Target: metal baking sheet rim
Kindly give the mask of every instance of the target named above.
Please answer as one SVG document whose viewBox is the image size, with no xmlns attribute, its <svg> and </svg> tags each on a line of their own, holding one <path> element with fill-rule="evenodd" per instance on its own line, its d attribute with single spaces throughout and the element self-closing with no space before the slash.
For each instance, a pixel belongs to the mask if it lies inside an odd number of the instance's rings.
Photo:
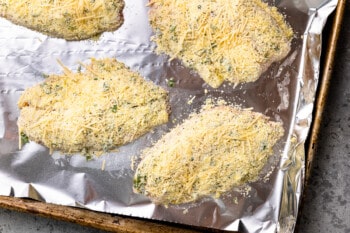
<svg viewBox="0 0 350 233">
<path fill-rule="evenodd" d="M 321 126 L 327 95 L 328 97 L 329 88 L 331 81 L 338 40 L 341 28 L 342 28 L 343 18 L 345 10 L 346 0 L 339 0 L 338 5 L 333 18 L 332 26 L 327 44 L 327 50 L 325 54 L 324 66 L 322 70 L 322 76 L 321 80 L 319 84 L 319 92 L 317 98 L 315 102 L 315 106 L 312 126 L 311 126 L 308 138 L 308 144 L 304 146 L 306 147 L 305 174 L 304 191 L 302 194 L 300 205 L 298 212 L 298 216 L 300 216 L 303 210 L 303 201 L 306 197 L 305 192 L 308 187 L 308 183 L 310 182 L 314 159 L 316 155 L 316 150 L 319 138 L 319 133 Z M 298 233 L 300 218 L 298 218 L 296 224 L 296 230 Z"/>
<path fill-rule="evenodd" d="M 34 200 L 0 196 L 0 207 L 37 214 L 58 219 L 72 222 L 105 230 L 109 230 L 113 231 L 117 230 L 123 232 L 137 232 L 137 226 L 139 225 L 140 229 L 152 232 L 163 232 L 165 229 L 169 232 L 187 231 L 183 227 L 166 222 L 149 220 L 117 215 L 102 213 L 74 207 L 57 205 L 53 204 L 38 202 Z M 335 48 L 341 21 L 345 6 L 345 0 L 340 0 L 338 3 L 335 19 L 338 23 L 334 25 L 332 32 L 336 35 L 333 35 L 329 44 L 330 46 L 326 48 L 328 53 L 334 51 L 331 55 L 326 58 L 324 70 L 331 70 L 329 69 L 333 64 L 334 52 Z M 306 161 L 307 165 L 307 169 L 311 167 L 312 159 L 314 156 L 312 148 L 314 143 L 317 143 L 317 136 L 320 122 L 320 118 L 316 118 L 311 129 L 311 139 L 309 145 L 305 145 L 308 149 L 307 158 L 312 158 Z M 323 87 L 329 85 L 330 79 L 330 72 L 325 72 L 321 79 L 319 97 L 325 98 L 327 95 L 327 88 Z M 321 114 L 324 106 L 321 104 L 317 104 L 316 115 Z M 306 169 L 306 181 L 309 177 L 309 171 Z M 188 230 L 191 232 L 195 232 L 197 230 Z M 64 214 L 60 212 L 64 210 Z"/>
</svg>

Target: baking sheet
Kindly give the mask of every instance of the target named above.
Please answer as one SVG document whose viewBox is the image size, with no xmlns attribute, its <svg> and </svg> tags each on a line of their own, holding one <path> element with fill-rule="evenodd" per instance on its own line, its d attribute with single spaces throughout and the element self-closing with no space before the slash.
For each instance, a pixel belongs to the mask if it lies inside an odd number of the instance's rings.
<svg viewBox="0 0 350 233">
<path fill-rule="evenodd" d="M 12 24 L 5 20 L 0 20 L 1 36 L 0 42 L 1 82 L 1 119 L 0 194 L 17 197 L 28 197 L 46 202 L 86 208 L 98 211 L 149 218 L 228 230 L 238 230 L 248 232 L 270 232 L 277 229 L 282 232 L 293 229 L 303 184 L 304 162 L 303 146 L 310 126 L 315 94 L 318 82 L 321 34 L 326 18 L 335 8 L 337 1 L 289 1 L 269 2 L 276 4 L 286 15 L 296 34 L 291 52 L 287 58 L 271 67 L 257 82 L 232 88 L 227 86 L 219 89 L 211 89 L 205 86 L 199 77 L 176 60 L 170 62 L 166 56 L 159 56 L 152 53 L 155 45 L 148 40 L 152 33 L 148 25 L 146 1 L 126 2 L 125 15 L 125 24 L 117 32 L 104 34 L 96 41 L 68 42 L 57 39 L 53 39 Z M 191 76 L 191 82 L 184 82 L 169 90 L 173 108 L 172 119 L 178 119 L 179 114 L 185 118 L 192 111 L 198 108 L 208 96 L 224 97 L 230 102 L 253 108 L 275 119 L 283 121 L 287 133 L 279 147 L 281 153 L 277 152 L 270 163 L 274 167 L 267 182 L 257 182 L 247 186 L 247 193 L 237 189 L 219 200 L 206 199 L 194 205 L 164 207 L 151 204 L 146 197 L 133 194 L 131 189 L 133 172 L 130 168 L 130 159 L 145 146 L 172 127 L 173 123 L 159 127 L 151 134 L 146 135 L 132 144 L 121 148 L 118 153 L 106 154 L 89 162 L 80 155 L 68 156 L 55 153 L 49 157 L 47 148 L 34 143 L 28 144 L 19 152 L 16 121 L 19 113 L 15 103 L 23 89 L 43 80 L 42 73 L 58 73 L 62 71 L 55 59 L 61 59 L 64 64 L 73 69 L 77 69 L 79 60 L 85 62 L 91 57 L 115 57 L 154 82 L 167 88 L 166 79 L 170 77 L 186 81 L 185 77 Z M 194 97 L 194 105 L 182 105 Z M 101 170 L 103 161 L 107 161 L 105 169 Z M 204 94 L 204 88 L 209 90 L 208 94 Z M 237 199 L 237 204 L 231 201 Z"/>
</svg>

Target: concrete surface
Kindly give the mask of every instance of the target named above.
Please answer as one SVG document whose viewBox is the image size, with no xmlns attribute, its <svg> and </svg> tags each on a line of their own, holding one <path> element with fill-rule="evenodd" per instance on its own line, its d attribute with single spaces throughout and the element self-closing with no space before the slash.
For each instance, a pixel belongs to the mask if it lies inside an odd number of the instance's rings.
<svg viewBox="0 0 350 233">
<path fill-rule="evenodd" d="M 299 226 L 299 232 L 304 233 L 350 233 L 350 3 L 348 0 L 346 8 L 344 22 L 340 38 L 329 97 L 322 125 L 320 144 L 317 149 L 318 152 L 314 162 L 314 168 L 312 173 L 310 186 L 306 192 L 306 196 Z M 88 233 L 92 232 L 97 233 L 104 233 L 102 231 L 73 224 L 22 213 L 0 209 L 0 233 L 10 233 L 19 232 L 34 233 L 38 232 L 59 233 Z"/>
<path fill-rule="evenodd" d="M 2 209 L 0 209 L 0 233 L 53 233 L 103 233 L 106 231 L 101 231 L 93 228 L 89 228 L 81 226 L 76 224 L 59 221 L 37 216 L 30 214 L 23 213 Z"/>
</svg>

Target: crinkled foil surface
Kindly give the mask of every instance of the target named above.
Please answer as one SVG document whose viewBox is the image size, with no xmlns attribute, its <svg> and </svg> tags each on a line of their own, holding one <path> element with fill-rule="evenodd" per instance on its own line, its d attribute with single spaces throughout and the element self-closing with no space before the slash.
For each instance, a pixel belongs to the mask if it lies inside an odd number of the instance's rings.
<svg viewBox="0 0 350 233">
<path fill-rule="evenodd" d="M 236 86 L 224 85 L 217 89 L 212 89 L 203 82 L 196 73 L 183 66 L 179 60 L 171 60 L 165 55 L 158 55 L 154 53 L 156 45 L 150 41 L 152 31 L 148 22 L 148 13 L 147 0 L 126 0 L 123 26 L 114 32 L 105 33 L 96 39 L 73 42 L 52 38 L 13 24 L 4 19 L 0 19 L 0 183 L 0 195 L 19 197 L 26 197 L 49 203 L 86 208 L 91 210 L 165 221 L 232 231 L 251 232 L 293 232 L 303 186 L 305 159 L 304 144 L 307 137 L 312 119 L 312 114 L 319 77 L 322 34 L 322 30 L 327 18 L 337 5 L 337 0 L 283 0 L 267 1 L 272 5 L 277 6 L 293 29 L 295 33 L 290 53 L 285 59 L 272 65 L 256 82 Z M 17 120 L 19 113 L 17 101 L 24 89 L 43 81 L 43 74 L 62 73 L 62 69 L 56 61 L 61 60 L 69 69 L 77 70 L 80 62 L 88 63 L 90 58 L 114 57 L 123 62 L 133 70 L 169 91 L 172 111 L 170 122 L 157 128 L 134 142 L 122 147 L 116 152 L 104 154 L 100 157 L 87 161 L 83 155 L 66 155 L 55 151 L 51 156 L 47 147 L 31 142 L 27 144 L 19 151 Z M 198 110 L 207 98 L 220 97 L 233 104 L 251 108 L 268 116 L 274 120 L 283 122 L 286 133 L 262 173 L 262 177 L 259 181 L 235 188 L 219 199 L 205 198 L 195 203 L 168 207 L 152 204 L 149 199 L 132 191 L 132 180 L 134 172 L 131 167 L 131 159 L 140 155 L 140 151 L 151 144 L 194 111 Z M 172 77 L 177 81 L 175 87 L 168 87 L 166 80 Z"/>
</svg>

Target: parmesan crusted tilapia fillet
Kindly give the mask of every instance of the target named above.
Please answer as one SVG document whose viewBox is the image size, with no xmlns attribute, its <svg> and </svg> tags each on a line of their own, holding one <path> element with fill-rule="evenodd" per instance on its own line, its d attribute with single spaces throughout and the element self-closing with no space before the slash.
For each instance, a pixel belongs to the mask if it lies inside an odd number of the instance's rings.
<svg viewBox="0 0 350 233">
<path fill-rule="evenodd" d="M 14 23 L 40 32 L 54 37 L 63 38 L 67 40 L 78 40 L 87 39 L 107 31 L 113 31 L 119 28 L 123 22 L 123 16 L 122 12 L 124 7 L 124 0 L 59 0 L 3 0 L 0 4 L 0 16 L 6 18 Z"/>
<path fill-rule="evenodd" d="M 106 59 L 96 60 L 92 59 L 91 65 L 86 66 L 86 71 L 74 73 L 65 68 L 63 75 L 51 75 L 42 83 L 25 90 L 19 100 L 20 116 L 18 120 L 19 133 L 27 135 L 29 139 L 44 144 L 52 150 L 60 150 L 65 153 L 84 152 L 107 151 L 121 145 L 131 142 L 149 131 L 154 127 L 168 121 L 168 97 L 166 91 L 152 83 L 144 80 L 139 74 L 131 71 L 121 63 L 113 59 Z"/>
<path fill-rule="evenodd" d="M 143 159 L 137 167 L 134 177 L 134 192 L 149 196 L 155 203 L 170 204 L 180 204 L 194 201 L 204 196 L 213 196 L 218 197 L 223 193 L 230 190 L 233 186 L 237 186 L 257 180 L 262 169 L 268 158 L 273 152 L 273 147 L 282 136 L 284 132 L 281 123 L 273 122 L 263 115 L 246 109 L 244 110 L 235 107 L 223 106 L 217 106 L 205 110 L 192 116 L 166 134 L 150 148 L 145 149 L 142 153 Z"/>
<path fill-rule="evenodd" d="M 283 16 L 278 12 L 276 7 L 272 7 L 260 0 L 196 0 L 192 1 L 184 0 L 150 0 L 151 9 L 149 14 L 151 26 L 153 27 L 155 34 L 153 38 L 157 45 L 157 52 L 167 54 L 174 58 L 179 58 L 187 66 L 194 69 L 209 85 L 215 88 L 219 87 L 225 80 L 235 84 L 256 81 L 263 72 L 274 62 L 283 58 L 289 53 L 293 32 L 291 28 L 286 23 Z"/>
</svg>

